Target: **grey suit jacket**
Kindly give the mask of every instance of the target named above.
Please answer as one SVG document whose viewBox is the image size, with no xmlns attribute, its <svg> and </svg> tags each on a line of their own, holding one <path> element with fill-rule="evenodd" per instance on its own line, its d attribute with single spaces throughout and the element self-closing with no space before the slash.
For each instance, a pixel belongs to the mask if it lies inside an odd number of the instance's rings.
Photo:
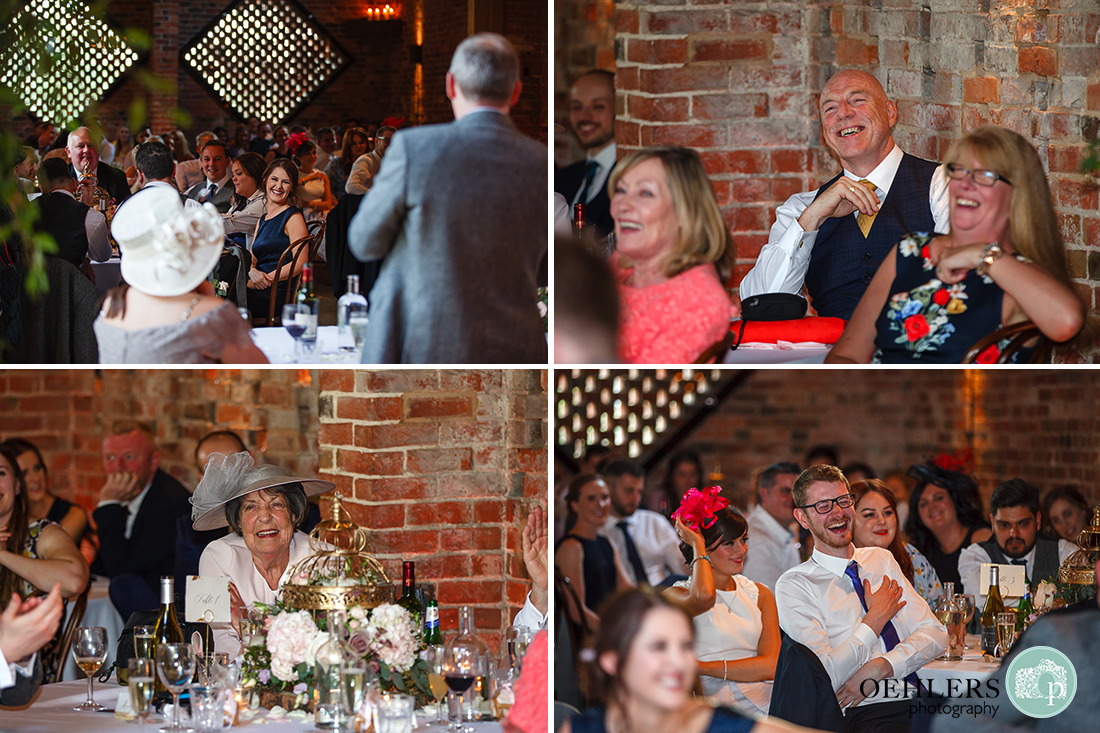
<svg viewBox="0 0 1100 733">
<path fill-rule="evenodd" d="M 227 214 L 230 207 L 235 189 L 231 178 L 225 186 L 218 189 L 213 198 L 209 203 L 213 204 L 221 214 Z M 202 193 L 206 187 L 206 179 L 201 182 L 191 187 L 186 193 L 185 198 L 198 201 Z"/>
<path fill-rule="evenodd" d="M 36 657 L 31 676 L 26 677 L 18 673 L 15 674 L 15 686 L 0 691 L 0 705 L 7 706 L 22 706 L 30 702 L 41 685 L 43 677 L 43 672 L 40 657 Z"/>
<path fill-rule="evenodd" d="M 547 148 L 517 132 L 508 116 L 495 112 L 474 112 L 453 123 L 407 129 L 394 135 L 373 185 L 348 228 L 348 246 L 360 261 L 383 260 L 380 275 L 369 295 L 369 318 L 363 363 L 547 363 L 547 345 L 536 301 L 539 267 L 547 253 L 548 219 Z"/>
</svg>

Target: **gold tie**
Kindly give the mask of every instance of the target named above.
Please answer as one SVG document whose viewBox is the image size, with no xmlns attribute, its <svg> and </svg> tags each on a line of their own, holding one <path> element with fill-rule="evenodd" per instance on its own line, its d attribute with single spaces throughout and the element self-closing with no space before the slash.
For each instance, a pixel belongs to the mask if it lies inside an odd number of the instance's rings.
<svg viewBox="0 0 1100 733">
<path fill-rule="evenodd" d="M 878 212 L 867 215 L 860 213 L 857 216 L 857 223 L 865 238 L 866 238 Z M 877 188 L 870 180 L 863 179 L 858 182 L 870 188 L 872 192 L 877 194 Z"/>
</svg>

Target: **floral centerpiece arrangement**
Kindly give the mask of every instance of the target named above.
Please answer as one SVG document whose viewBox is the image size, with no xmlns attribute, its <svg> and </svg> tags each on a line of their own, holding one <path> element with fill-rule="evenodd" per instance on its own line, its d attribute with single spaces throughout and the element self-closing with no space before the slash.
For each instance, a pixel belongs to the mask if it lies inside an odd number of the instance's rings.
<svg viewBox="0 0 1100 733">
<path fill-rule="evenodd" d="M 244 653 L 243 686 L 255 688 L 259 693 L 272 693 L 281 698 L 280 703 L 289 708 L 307 708 L 313 697 L 314 665 L 318 650 L 332 638 L 324 618 L 315 621 L 311 612 L 286 608 L 281 605 L 256 604 L 256 630 L 248 637 Z M 423 639 L 407 610 L 391 602 L 369 609 L 356 605 L 348 609 L 345 628 L 336 630 L 347 657 L 366 660 L 368 669 L 378 680 L 382 690 L 414 695 L 421 702 L 430 699 L 426 662 L 418 657 Z"/>
</svg>

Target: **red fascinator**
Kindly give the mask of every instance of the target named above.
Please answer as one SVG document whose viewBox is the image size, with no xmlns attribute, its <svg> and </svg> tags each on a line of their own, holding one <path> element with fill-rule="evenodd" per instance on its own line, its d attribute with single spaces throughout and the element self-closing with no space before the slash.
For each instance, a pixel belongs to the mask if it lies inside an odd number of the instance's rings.
<svg viewBox="0 0 1100 733">
<path fill-rule="evenodd" d="M 681 501 L 680 507 L 672 515 L 673 522 L 678 519 L 691 528 L 698 531 L 712 526 L 716 520 L 716 513 L 728 507 L 730 501 L 718 495 L 722 489 L 718 486 L 711 486 L 701 491 L 693 488 L 687 491 Z"/>
<path fill-rule="evenodd" d="M 293 156 L 301 144 L 309 140 L 309 136 L 304 133 L 294 133 L 288 137 L 286 144 L 286 148 L 289 154 Z"/>
</svg>

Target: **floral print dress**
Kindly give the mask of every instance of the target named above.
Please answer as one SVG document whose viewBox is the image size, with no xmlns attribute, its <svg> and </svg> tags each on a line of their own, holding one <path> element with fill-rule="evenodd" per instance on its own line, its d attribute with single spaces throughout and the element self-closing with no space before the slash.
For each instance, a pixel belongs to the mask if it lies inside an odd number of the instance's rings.
<svg viewBox="0 0 1100 733">
<path fill-rule="evenodd" d="M 911 544 L 905 542 L 904 547 L 910 556 L 913 566 L 913 584 L 919 595 L 933 607 L 935 602 L 944 593 L 937 573 L 928 560 Z"/>
<path fill-rule="evenodd" d="M 57 680 L 59 668 L 64 659 L 64 653 L 60 648 L 64 626 L 62 622 L 53 638 L 39 651 L 39 658 L 43 666 L 44 680 L 52 681 Z M 37 548 L 37 542 L 44 528 L 53 523 L 47 519 L 40 519 L 29 524 L 27 538 L 21 555 L 33 559 L 39 559 Z M 26 598 L 36 595 L 42 595 L 41 591 L 28 581 L 24 580 L 22 596 Z"/>
<path fill-rule="evenodd" d="M 938 279 L 930 257 L 930 244 L 936 234 L 914 232 L 898 243 L 896 258 L 896 275 L 890 290 L 890 295 L 876 323 L 875 351 L 871 363 L 959 363 L 969 348 L 982 338 L 1002 327 L 1002 308 L 1004 293 L 989 276 L 981 276 L 971 269 L 963 281 L 949 285 Z M 977 363 L 994 363 L 1010 339 L 1006 339 L 985 349 L 977 358 Z M 1026 360 L 1029 350 L 1022 350 L 1013 356 Z"/>
</svg>

